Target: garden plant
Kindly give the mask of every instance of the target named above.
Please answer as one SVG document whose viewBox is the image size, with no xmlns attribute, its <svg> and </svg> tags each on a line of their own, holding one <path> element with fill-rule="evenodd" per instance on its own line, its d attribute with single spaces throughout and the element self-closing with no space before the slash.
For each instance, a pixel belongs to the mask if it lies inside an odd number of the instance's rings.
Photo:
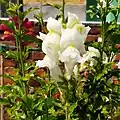
<svg viewBox="0 0 120 120">
<path fill-rule="evenodd" d="M 38 34 L 34 29 L 34 22 L 30 21 L 25 17 L 29 13 L 35 9 L 31 8 L 24 12 L 19 11 L 21 5 L 13 4 L 11 3 L 7 11 L 10 17 L 9 21 L 2 21 L 0 26 L 3 30 L 2 40 L 10 40 L 15 42 L 15 50 L 6 50 L 0 52 L 6 58 L 10 58 L 16 61 L 16 66 L 14 69 L 15 73 L 14 75 L 6 74 L 0 76 L 9 78 L 12 82 L 11 84 L 0 86 L 0 94 L 3 94 L 4 98 L 0 98 L 0 104 L 5 106 L 5 109 L 7 112 L 8 119 L 13 120 L 113 120 L 120 116 L 120 84 L 114 84 L 114 78 L 120 81 L 120 61 L 116 61 L 116 55 L 120 53 L 120 46 L 119 48 L 120 40 L 120 26 L 118 22 L 120 10 L 119 3 L 118 1 L 118 6 L 112 6 L 113 0 L 97 0 L 97 7 L 91 6 L 87 12 L 89 13 L 91 17 L 95 16 L 99 18 L 101 22 L 100 27 L 101 32 L 97 41 L 86 42 L 87 36 L 91 28 L 82 24 L 79 19 L 75 14 L 68 12 L 67 17 L 64 14 L 65 1 L 63 0 L 63 6 L 51 5 L 60 10 L 60 14 L 55 18 L 50 17 L 47 21 L 46 27 L 41 16 L 35 14 L 35 16 L 42 25 L 43 30 Z M 34 49 L 27 44 L 35 42 L 38 46 L 37 50 L 42 51 L 44 55 L 43 60 L 33 61 L 28 60 L 29 55 Z M 31 81 L 37 82 L 39 84 L 35 86 Z M 39 73 L 36 71 L 40 71 Z"/>
</svg>

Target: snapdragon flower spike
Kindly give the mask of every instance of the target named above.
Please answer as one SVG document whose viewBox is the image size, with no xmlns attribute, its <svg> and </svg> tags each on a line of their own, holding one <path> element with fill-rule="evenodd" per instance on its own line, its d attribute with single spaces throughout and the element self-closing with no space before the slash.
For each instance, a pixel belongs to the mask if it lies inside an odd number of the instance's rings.
<svg viewBox="0 0 120 120">
<path fill-rule="evenodd" d="M 67 27 L 63 29 L 61 21 L 56 20 L 53 18 L 48 18 L 47 28 L 49 32 L 48 33 L 47 35 L 40 33 L 40 36 L 37 37 L 42 40 L 43 40 L 42 47 L 43 52 L 44 52 L 49 59 L 48 61 L 44 60 L 46 59 L 46 57 L 42 60 L 44 61 L 38 61 L 36 65 L 40 67 L 44 67 L 47 66 L 50 70 L 51 76 L 58 78 L 61 72 L 61 71 L 59 67 L 59 61 L 64 63 L 66 72 L 66 74 L 65 74 L 68 79 L 70 78 L 73 71 L 74 66 L 79 62 L 80 63 L 82 59 L 81 54 L 82 56 L 85 52 L 86 54 L 84 43 L 86 39 L 88 33 L 90 29 L 89 27 L 85 27 L 85 26 L 81 24 L 78 18 L 75 14 L 69 13 L 68 14 L 68 21 L 65 26 Z M 54 63 L 56 65 L 53 65 L 53 61 Z M 50 67 L 53 66 L 53 68 Z M 57 75 L 56 73 L 57 70 Z"/>
</svg>

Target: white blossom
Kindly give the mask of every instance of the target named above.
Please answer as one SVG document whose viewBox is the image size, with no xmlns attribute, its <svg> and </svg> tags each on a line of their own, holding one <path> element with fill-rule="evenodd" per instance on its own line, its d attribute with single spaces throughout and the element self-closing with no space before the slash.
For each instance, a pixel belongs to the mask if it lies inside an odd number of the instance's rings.
<svg viewBox="0 0 120 120">
<path fill-rule="evenodd" d="M 61 75 L 61 71 L 59 67 L 56 62 L 51 59 L 46 55 L 43 60 L 40 60 L 36 61 L 36 67 L 43 68 L 44 67 L 48 67 L 50 71 L 50 74 L 54 79 L 59 80 L 59 76 Z"/>
<path fill-rule="evenodd" d="M 98 37 L 98 42 L 102 42 L 102 38 L 100 37 Z"/>
<path fill-rule="evenodd" d="M 68 14 L 68 22 L 65 24 L 66 28 L 61 26 L 63 25 L 62 24 L 60 20 L 57 20 L 53 18 L 52 17 L 48 18 L 47 24 L 48 34 L 46 35 L 42 33 L 40 33 L 40 36 L 36 36 L 43 41 L 42 44 L 42 51 L 46 54 L 43 60 L 38 60 L 36 64 L 37 67 L 48 67 L 50 71 L 50 75 L 55 79 L 58 80 L 60 75 L 61 75 L 61 71 L 59 67 L 59 61 L 64 63 L 66 72 L 65 73 L 66 77 L 69 78 L 70 78 L 74 68 L 75 71 L 75 67 L 74 66 L 78 63 L 85 63 L 86 60 L 87 62 L 88 57 L 91 58 L 89 57 L 98 56 L 95 54 L 97 54 L 96 50 L 92 50 L 96 53 L 92 53 L 91 50 L 92 52 L 91 48 L 87 48 L 89 49 L 89 53 L 86 53 L 84 42 L 85 42 L 87 35 L 90 29 L 90 27 L 86 27 L 82 24 L 80 22 L 78 18 L 75 14 L 69 13 Z M 82 55 L 86 57 L 83 58 L 81 57 Z"/>
<path fill-rule="evenodd" d="M 120 59 L 119 61 L 116 65 L 118 66 L 118 69 L 120 69 Z"/>
<path fill-rule="evenodd" d="M 68 79 L 71 75 L 74 67 L 76 63 L 80 61 L 82 58 L 80 55 L 79 51 L 74 47 L 72 46 L 70 46 L 66 48 L 65 51 L 64 51 L 60 54 L 60 58 L 59 58 L 61 62 L 64 62 L 66 71 L 66 75 Z"/>
<path fill-rule="evenodd" d="M 80 20 L 79 19 L 75 14 L 68 12 L 68 17 L 67 28 L 73 28 L 74 26 L 75 25 L 80 23 Z"/>
<path fill-rule="evenodd" d="M 90 67 L 91 65 L 91 67 L 97 64 L 97 61 L 92 57 L 96 57 L 99 58 L 100 57 L 100 53 L 99 50 L 93 47 L 88 47 L 88 49 L 87 53 L 83 54 L 83 56 L 81 60 L 78 62 L 81 63 L 80 67 L 80 71 L 82 71 L 89 65 L 87 64 L 88 62 Z"/>
<path fill-rule="evenodd" d="M 56 32 L 60 34 L 61 33 L 62 23 L 61 25 L 60 21 L 58 21 L 55 19 L 51 17 L 49 18 L 48 19 L 47 24 L 47 28 L 49 31 Z"/>
<path fill-rule="evenodd" d="M 57 59 L 58 57 L 58 53 L 60 49 L 60 35 L 58 34 L 52 33 L 51 35 L 47 34 L 46 38 L 47 39 L 43 41 L 42 46 L 42 50 L 48 57 L 49 55 L 49 58 L 53 59 Z"/>
<path fill-rule="evenodd" d="M 67 47 L 71 45 L 80 50 L 80 46 L 84 46 L 84 42 L 85 40 L 83 39 L 86 39 L 82 36 L 84 35 L 82 35 L 75 29 L 70 29 L 69 28 L 65 29 L 62 33 L 60 43 L 61 52 L 62 51 L 64 51 Z"/>
</svg>

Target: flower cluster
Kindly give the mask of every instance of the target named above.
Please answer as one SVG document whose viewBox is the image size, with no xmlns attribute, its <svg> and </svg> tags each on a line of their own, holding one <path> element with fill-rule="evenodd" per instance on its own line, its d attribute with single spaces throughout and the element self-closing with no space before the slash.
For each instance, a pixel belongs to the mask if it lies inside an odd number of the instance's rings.
<svg viewBox="0 0 120 120">
<path fill-rule="evenodd" d="M 37 37 L 42 40 L 43 40 L 42 47 L 42 51 L 46 54 L 43 60 L 38 60 L 36 66 L 39 67 L 48 67 L 50 71 L 51 76 L 56 79 L 58 80 L 59 79 L 59 75 L 61 75 L 61 70 L 59 66 L 59 62 L 60 62 L 64 63 L 65 69 L 65 74 L 67 78 L 70 78 L 71 75 L 74 70 L 76 64 L 79 63 L 80 63 L 80 69 L 78 70 L 82 71 L 86 69 L 89 65 L 91 67 L 97 65 L 97 60 L 94 58 L 100 58 L 101 56 L 99 50 L 93 47 L 88 47 L 88 51 L 85 50 L 84 42 L 85 42 L 87 35 L 90 29 L 90 27 L 86 27 L 82 24 L 80 22 L 78 18 L 75 14 L 69 13 L 68 14 L 68 20 L 66 24 L 62 24 L 60 20 L 56 20 L 50 17 L 48 20 L 47 27 L 48 31 L 49 31 L 47 35 L 40 33 L 40 36 Z M 106 63 L 108 60 L 106 53 L 103 52 L 102 61 L 104 63 Z"/>
<path fill-rule="evenodd" d="M 85 27 L 82 23 L 81 24 L 78 18 L 75 14 L 68 13 L 68 19 L 67 23 L 63 25 L 61 22 L 61 20 L 57 20 L 53 18 L 48 18 L 47 24 L 48 34 L 46 35 L 42 33 L 39 34 L 41 35 L 37 37 L 42 40 L 43 40 L 42 47 L 42 51 L 46 54 L 43 60 L 38 60 L 36 66 L 39 67 L 48 67 L 50 71 L 51 76 L 56 79 L 59 80 L 59 75 L 61 75 L 61 70 L 59 66 L 59 62 L 60 62 L 64 63 L 66 72 L 65 73 L 67 74 L 65 74 L 67 78 L 70 78 L 71 75 L 74 67 L 76 64 L 77 63 L 81 63 L 82 59 L 83 59 L 82 56 L 85 52 L 86 54 L 84 43 L 86 39 L 88 33 L 90 29 L 89 27 Z"/>
<path fill-rule="evenodd" d="M 34 26 L 35 26 L 33 21 L 29 21 L 28 18 L 25 18 L 22 22 L 22 26 L 21 24 L 22 28 L 23 32 L 24 30 L 23 34 L 34 36 L 36 36 L 36 31 L 35 33 Z M 14 30 L 12 30 L 4 24 L 0 24 L 0 32 L 4 33 L 3 34 L 1 37 L 2 40 L 10 40 L 14 41 L 15 40 L 14 35 Z M 18 16 L 15 15 L 13 18 L 9 18 L 8 22 L 11 23 L 13 23 L 15 26 L 15 30 L 19 29 L 20 23 L 19 18 L 18 20 Z"/>
</svg>

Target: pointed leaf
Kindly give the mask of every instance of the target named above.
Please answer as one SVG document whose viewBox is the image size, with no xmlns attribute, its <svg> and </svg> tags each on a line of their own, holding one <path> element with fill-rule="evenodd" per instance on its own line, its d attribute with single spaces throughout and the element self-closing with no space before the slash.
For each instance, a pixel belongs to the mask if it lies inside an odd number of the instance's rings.
<svg viewBox="0 0 120 120">
<path fill-rule="evenodd" d="M 106 22 L 110 23 L 111 22 L 115 20 L 115 17 L 113 13 L 111 12 L 107 14 L 109 15 L 106 16 Z"/>
</svg>

